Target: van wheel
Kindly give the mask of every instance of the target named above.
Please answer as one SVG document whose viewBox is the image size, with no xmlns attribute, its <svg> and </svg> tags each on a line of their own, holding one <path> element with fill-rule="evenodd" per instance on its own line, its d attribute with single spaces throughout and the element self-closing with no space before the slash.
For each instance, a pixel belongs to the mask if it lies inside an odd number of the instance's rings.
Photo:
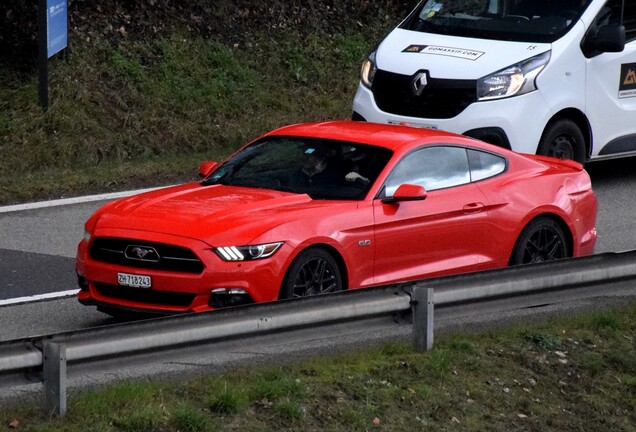
<svg viewBox="0 0 636 432">
<path fill-rule="evenodd" d="M 560 119 L 548 125 L 543 134 L 540 141 L 537 152 L 539 154 L 564 159 L 569 159 L 574 160 L 583 164 L 586 160 L 585 139 L 583 134 L 577 124 L 573 121 L 569 119 Z"/>
<path fill-rule="evenodd" d="M 337 264 L 332 255 L 322 249 L 312 248 L 304 251 L 292 262 L 284 278 L 279 297 L 281 299 L 286 299 L 335 292 L 342 290 L 343 288 L 342 278 Z"/>
</svg>

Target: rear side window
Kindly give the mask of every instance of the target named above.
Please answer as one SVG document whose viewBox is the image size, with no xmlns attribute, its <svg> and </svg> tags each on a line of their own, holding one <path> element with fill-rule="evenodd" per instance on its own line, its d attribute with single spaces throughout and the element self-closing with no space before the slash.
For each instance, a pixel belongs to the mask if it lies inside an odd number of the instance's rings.
<svg viewBox="0 0 636 432">
<path fill-rule="evenodd" d="M 486 152 L 470 149 L 468 151 L 468 155 L 470 170 L 471 181 L 474 182 L 495 176 L 505 171 L 506 167 L 506 160 L 501 156 Z"/>
</svg>

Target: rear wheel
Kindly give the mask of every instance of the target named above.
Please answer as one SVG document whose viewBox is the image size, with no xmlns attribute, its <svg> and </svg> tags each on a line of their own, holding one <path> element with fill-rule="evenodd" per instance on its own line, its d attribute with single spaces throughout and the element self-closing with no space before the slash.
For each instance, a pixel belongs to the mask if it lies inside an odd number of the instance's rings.
<svg viewBox="0 0 636 432">
<path fill-rule="evenodd" d="M 537 154 L 544 155 L 564 159 L 570 159 L 581 163 L 585 163 L 586 155 L 585 137 L 577 124 L 573 121 L 569 119 L 560 119 L 548 125 L 542 136 L 538 147 Z"/>
<path fill-rule="evenodd" d="M 286 274 L 281 289 L 279 298 L 284 299 L 335 292 L 343 289 L 342 279 L 338 265 L 332 255 L 321 249 L 313 248 L 304 251 L 293 261 Z"/>
<path fill-rule="evenodd" d="M 510 262 L 511 265 L 528 264 L 549 261 L 559 259 L 568 258 L 571 254 L 566 237 L 563 230 L 559 224 L 552 219 L 545 217 L 539 217 L 528 224 L 521 233 L 515 245 Z"/>
</svg>

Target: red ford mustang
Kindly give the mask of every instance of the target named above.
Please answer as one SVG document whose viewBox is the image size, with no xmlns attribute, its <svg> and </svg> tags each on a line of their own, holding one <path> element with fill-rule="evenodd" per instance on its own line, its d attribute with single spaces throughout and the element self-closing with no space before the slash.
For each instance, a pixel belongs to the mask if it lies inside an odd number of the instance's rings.
<svg viewBox="0 0 636 432">
<path fill-rule="evenodd" d="M 114 315 L 127 312 L 168 313 L 209 310 L 227 306 L 282 299 L 424 278 L 591 254 L 595 245 L 597 204 L 587 172 L 576 162 L 515 153 L 462 136 L 418 128 L 345 121 L 295 125 L 278 129 L 251 142 L 221 164 L 204 163 L 200 170 L 203 180 L 121 199 L 103 206 L 86 222 L 84 239 L 79 243 L 76 263 L 82 303 Z"/>
</svg>

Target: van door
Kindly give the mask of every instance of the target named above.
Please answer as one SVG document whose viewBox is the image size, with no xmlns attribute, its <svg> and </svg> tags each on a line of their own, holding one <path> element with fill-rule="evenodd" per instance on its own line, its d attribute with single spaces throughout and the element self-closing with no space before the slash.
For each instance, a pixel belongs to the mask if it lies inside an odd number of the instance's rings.
<svg viewBox="0 0 636 432">
<path fill-rule="evenodd" d="M 625 8 L 623 22 L 626 32 L 626 44 L 623 52 L 587 53 L 586 109 L 591 126 L 593 139 L 591 156 L 610 156 L 628 152 L 636 152 L 636 0 L 625 0 Z M 594 24 L 588 32 L 586 38 L 594 38 L 595 30 L 604 24 L 621 23 L 621 4 L 623 0 L 609 0 L 605 7 L 600 11 Z"/>
</svg>

